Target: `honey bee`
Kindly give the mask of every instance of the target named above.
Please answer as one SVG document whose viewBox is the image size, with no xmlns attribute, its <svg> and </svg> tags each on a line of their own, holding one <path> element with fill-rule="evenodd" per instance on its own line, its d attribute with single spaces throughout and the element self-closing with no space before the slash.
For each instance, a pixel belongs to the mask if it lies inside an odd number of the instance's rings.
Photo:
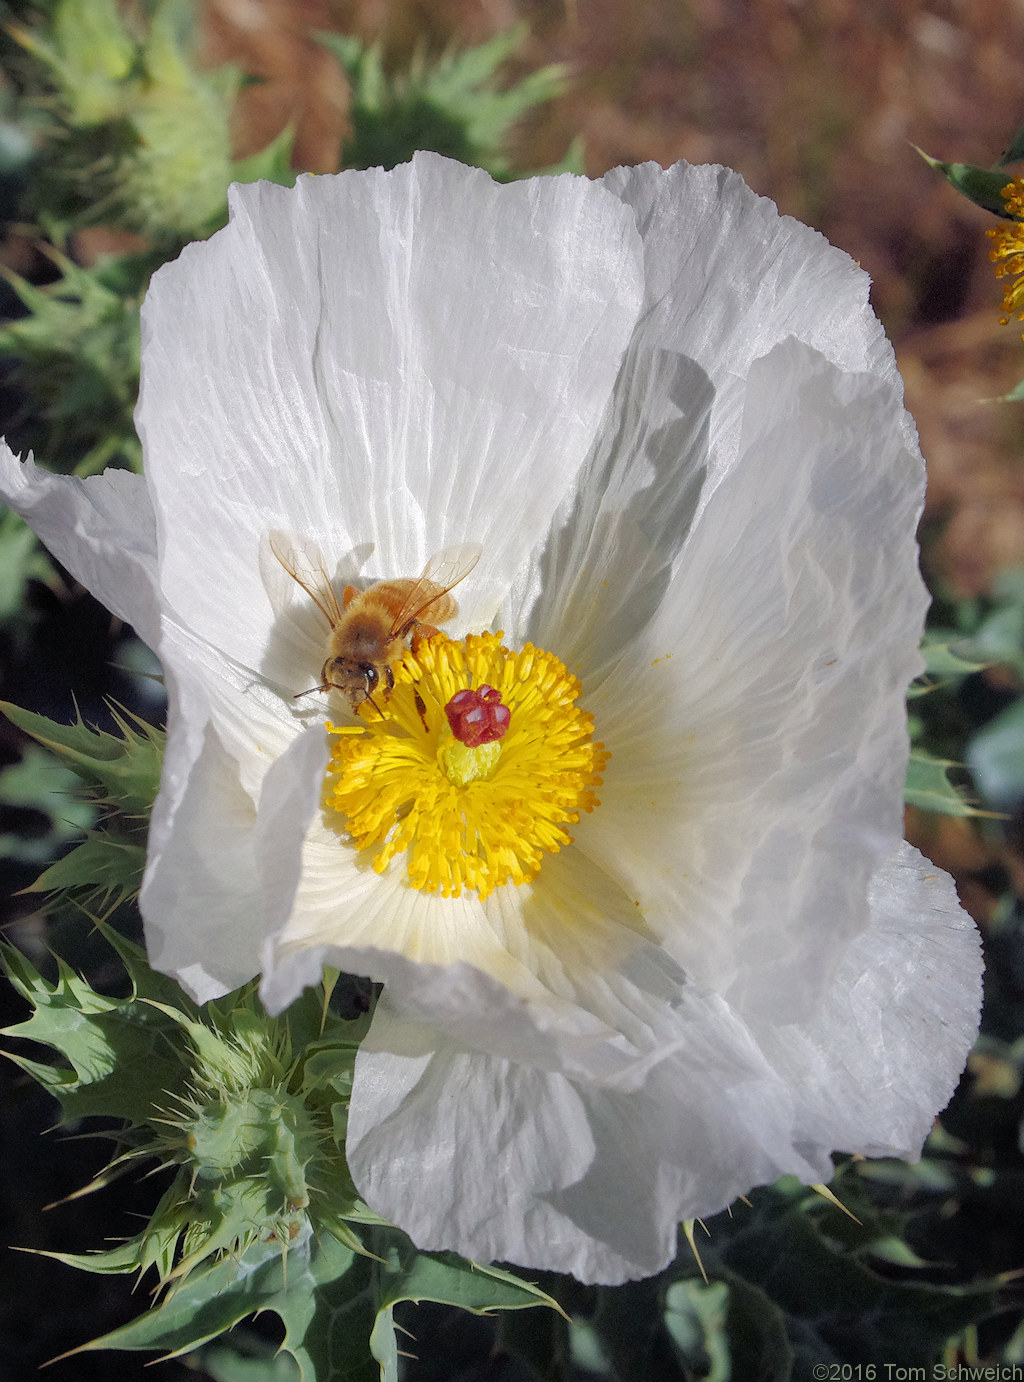
<svg viewBox="0 0 1024 1382">
<path fill-rule="evenodd" d="M 330 626 L 326 655 L 318 685 L 299 695 L 337 690 L 345 694 L 355 709 L 366 700 L 381 714 L 373 693 L 381 687 L 386 695 L 394 688 L 394 670 L 410 641 L 414 650 L 422 639 L 439 632 L 438 626 L 453 619 L 459 607 L 450 592 L 475 568 L 482 550 L 477 543 L 446 548 L 431 558 L 419 577 L 380 581 L 363 590 L 350 584 L 343 589 L 340 602 L 320 556 L 284 548 L 272 536 L 269 548 L 282 567 L 310 596 Z"/>
</svg>

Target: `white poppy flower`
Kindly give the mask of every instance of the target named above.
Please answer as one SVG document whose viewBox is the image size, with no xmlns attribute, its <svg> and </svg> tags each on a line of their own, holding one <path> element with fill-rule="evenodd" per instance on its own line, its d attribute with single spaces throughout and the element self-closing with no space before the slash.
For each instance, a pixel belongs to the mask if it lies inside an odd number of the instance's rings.
<svg viewBox="0 0 1024 1382">
<path fill-rule="evenodd" d="M 566 176 L 498 186 L 480 171 L 424 154 L 403 167 L 233 189 L 231 225 L 156 274 L 144 309 L 144 374 L 139 414 L 148 474 L 67 481 L 4 457 L 2 491 L 61 560 L 160 652 L 170 691 L 169 743 L 141 901 L 151 960 L 205 1001 L 262 971 L 265 1002 L 280 1011 L 329 964 L 386 984 L 356 1066 L 347 1151 L 360 1192 L 420 1245 L 612 1282 L 655 1272 L 674 1254 L 678 1220 L 714 1213 L 752 1186 L 791 1173 L 810 1183 L 829 1179 L 833 1149 L 915 1158 L 934 1115 L 951 1096 L 978 1019 L 979 946 L 948 879 L 901 841 L 901 801 L 907 750 L 904 704 L 926 607 L 914 542 L 924 471 L 891 350 L 867 304 L 867 279 L 848 258 L 719 167 L 621 168 L 598 182 Z M 353 716 L 343 695 L 321 693 L 329 622 L 274 552 L 317 590 L 306 543 L 319 547 L 335 588 L 416 576 L 437 550 L 479 543 L 481 560 L 457 587 L 458 613 Z M 480 752 L 449 731 L 446 703 L 472 680 L 500 691 L 508 733 Z M 358 656 L 345 674 L 375 690 Z"/>
</svg>

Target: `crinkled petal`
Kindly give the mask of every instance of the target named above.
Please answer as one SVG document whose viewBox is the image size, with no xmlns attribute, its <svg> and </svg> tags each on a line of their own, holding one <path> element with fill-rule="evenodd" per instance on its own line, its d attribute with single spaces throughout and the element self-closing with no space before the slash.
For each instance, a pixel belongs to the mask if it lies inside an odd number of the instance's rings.
<svg viewBox="0 0 1024 1382">
<path fill-rule="evenodd" d="M 655 164 L 612 170 L 602 182 L 634 210 L 644 249 L 645 300 L 615 391 L 613 411 L 590 460 L 565 498 L 529 579 L 520 581 L 502 617 L 503 626 L 559 649 L 568 665 L 584 664 L 592 677 L 600 673 L 656 609 L 691 524 L 739 456 L 747 375 L 753 362 L 790 336 L 811 346 L 841 370 L 872 374 L 892 386 L 897 413 L 902 392 L 895 356 L 868 301 L 869 278 L 851 259 L 808 226 L 779 214 L 774 203 L 753 193 L 736 173 L 720 167 L 677 164 L 666 170 Z M 917 447 L 915 425 L 904 411 L 899 422 L 909 449 Z"/>
<path fill-rule="evenodd" d="M 647 923 L 688 973 L 724 995 L 745 1014 L 805 1015 L 812 1010 L 846 940 L 867 926 L 869 880 L 902 834 L 901 798 L 908 749 L 904 703 L 906 686 L 920 666 L 917 648 L 927 598 L 917 570 L 914 530 L 924 482 L 920 455 L 906 447 L 898 399 L 884 380 L 839 371 L 814 351 L 792 340 L 779 346 L 749 371 L 740 457 L 692 527 L 654 619 L 587 703 L 611 752 L 601 792 L 603 805 L 576 828 L 577 844 L 636 897 Z"/>
<path fill-rule="evenodd" d="M 577 1043 L 577 1066 L 597 1078 L 636 1082 L 651 1063 L 665 1057 L 666 1046 L 650 1015 L 653 1005 L 673 1003 L 684 979 L 677 967 L 636 923 L 636 907 L 607 876 L 571 849 L 551 858 L 534 882 L 517 889 L 499 889 L 483 902 L 473 892 L 451 899 L 411 889 L 401 866 L 393 865 L 379 876 L 349 844 L 314 818 L 306 838 L 301 876 L 287 923 L 268 940 L 264 956 L 262 998 L 270 1011 L 282 1011 L 323 963 L 389 983 L 395 1003 L 424 1018 L 430 1016 L 465 1041 L 489 1042 L 497 1006 L 520 1012 L 551 1041 Z M 445 974 L 462 973 L 460 1001 L 452 1003 Z M 319 960 L 312 966 L 305 956 L 315 949 Z M 422 977 L 429 972 L 440 976 L 435 984 Z M 480 998 L 469 997 L 478 980 Z"/>
<path fill-rule="evenodd" d="M 655 1066 L 641 1089 L 624 1091 L 500 1056 L 477 1045 L 470 1047 L 395 1013 L 389 989 L 357 1057 L 346 1151 L 356 1184 L 371 1207 L 400 1224 L 423 1250 L 453 1248 L 468 1255 L 574 1273 L 580 1280 L 613 1283 L 658 1271 L 673 1257 L 678 1220 L 718 1210 L 752 1185 L 777 1178 L 790 1142 L 792 1098 L 727 1013 L 711 996 L 693 991 L 675 1015 L 680 1052 Z M 789 1166 L 816 1180 L 826 1171 L 796 1156 Z M 510 1014 L 499 1009 L 492 1017 L 493 1030 L 507 1037 Z M 755 1110 L 760 1134 L 751 1140 L 745 1126 Z"/>
<path fill-rule="evenodd" d="M 602 1080 L 556 1038 L 533 1050 L 523 1035 L 528 1015 L 495 992 L 488 1032 L 476 1032 L 464 1016 L 474 1006 L 487 1011 L 487 985 L 467 970 L 420 968 L 419 979 L 384 966 L 389 983 L 356 1063 L 347 1152 L 359 1191 L 378 1212 L 400 1223 L 423 1250 L 446 1248 L 574 1273 L 580 1280 L 613 1283 L 659 1271 L 672 1258 L 680 1219 L 709 1216 L 752 1187 L 791 1173 L 810 1183 L 830 1179 L 832 1150 L 916 1157 L 935 1112 L 948 1102 L 977 1020 L 980 992 L 979 945 L 973 925 L 958 906 L 951 883 L 906 845 L 872 883 L 872 927 L 846 948 L 829 991 L 810 1022 L 745 1028 L 722 1000 L 683 980 L 671 1002 L 650 1005 L 646 1017 L 663 1050 L 638 1083 L 609 1070 Z M 460 1016 L 438 1026 L 438 1011 Z"/>
<path fill-rule="evenodd" d="M 814 1019 L 805 1025 L 782 1024 L 757 1030 L 758 1039 L 797 1098 L 797 1120 L 806 1137 L 822 1146 L 916 1160 L 936 1112 L 945 1107 L 954 1092 L 979 1021 L 982 966 L 978 930 L 960 906 L 952 880 L 907 844 L 877 872 L 871 883 L 872 925 L 846 949 Z"/>
<path fill-rule="evenodd" d="M 184 974 L 196 957 L 211 951 L 211 972 L 223 976 L 209 981 L 222 990 L 248 979 L 256 970 L 263 930 L 254 931 L 247 945 L 226 941 L 223 955 L 217 941 L 210 943 L 208 918 L 218 899 L 237 920 L 227 929 L 236 939 L 244 934 L 248 903 L 244 900 L 255 876 L 250 865 L 254 844 L 246 835 L 256 829 L 257 807 L 269 770 L 302 732 L 303 726 L 281 698 L 271 693 L 252 674 L 166 617 L 157 646 L 168 692 L 167 736 L 160 789 L 153 807 L 148 831 L 147 870 L 140 901 L 152 953 L 160 956 L 159 968 L 178 975 L 191 991 L 207 982 L 193 981 Z M 193 867 L 211 895 L 196 907 L 189 905 L 188 878 Z M 220 879 L 217 852 L 224 849 L 224 876 Z M 197 813 L 210 819 L 197 827 L 190 823 Z M 297 868 L 301 830 L 295 842 Z M 323 746 L 322 728 L 317 734 L 318 746 Z M 181 928 L 177 931 L 180 904 Z"/>
<path fill-rule="evenodd" d="M 98 476 L 83 478 L 58 475 L 37 467 L 31 458 L 21 462 L 4 442 L 0 441 L 0 499 L 27 521 L 53 556 L 106 607 L 134 628 L 142 639 L 154 650 L 158 644 L 159 613 L 155 524 L 149 490 L 144 478 L 128 471 L 109 470 Z"/>
<path fill-rule="evenodd" d="M 500 614 L 499 623 L 513 638 L 557 650 L 567 665 L 586 675 L 588 690 L 596 686 L 656 613 L 700 503 L 711 460 L 709 434 L 716 396 L 709 377 L 698 361 L 651 344 L 640 330 L 631 343 L 613 395 L 613 412 L 591 455 L 561 505 L 542 548 L 511 593 Z"/>
<path fill-rule="evenodd" d="M 174 974 L 201 1003 L 235 988 L 258 973 L 262 940 L 291 910 L 301 862 L 301 842 L 318 802 L 327 753 L 323 730 L 313 729 L 298 736 L 267 768 L 258 806 L 242 783 L 236 758 L 223 747 L 212 725 L 207 721 L 200 750 L 179 781 L 173 759 L 160 792 L 174 797 L 173 829 L 158 800 L 140 902 L 151 964 L 161 971 Z M 173 700 L 179 714 L 189 714 L 180 693 Z"/>
<path fill-rule="evenodd" d="M 755 194 L 735 171 L 716 165 L 691 165 L 681 161 L 666 170 L 653 163 L 611 170 L 601 182 L 632 208 L 644 246 L 645 312 L 637 333 L 701 362 L 716 386 L 728 376 L 744 377 L 753 362 L 790 335 L 813 347 L 843 370 L 873 373 L 895 385 L 900 383 L 893 352 L 869 303 L 869 277 L 852 258 L 807 225 L 779 213 L 773 201 Z"/>
<path fill-rule="evenodd" d="M 143 385 L 138 418 L 160 523 L 163 596 L 199 636 L 248 667 L 258 668 L 265 653 L 269 604 L 258 573 L 258 543 L 268 529 L 284 528 L 316 540 L 334 562 L 372 579 L 417 574 L 429 556 L 452 542 L 485 541 L 485 554 L 467 594 L 466 616 L 489 619 L 517 569 L 546 529 L 552 513 L 592 445 L 639 309 L 642 292 L 640 245 L 631 211 L 599 185 L 568 176 L 500 186 L 483 173 L 425 153 L 397 169 L 302 178 L 294 190 L 263 183 L 233 190 L 231 225 L 155 274 L 144 308 Z M 249 598 L 227 604 L 221 594 L 225 581 Z M 195 513 L 203 514 L 203 542 L 194 540 Z"/>
</svg>

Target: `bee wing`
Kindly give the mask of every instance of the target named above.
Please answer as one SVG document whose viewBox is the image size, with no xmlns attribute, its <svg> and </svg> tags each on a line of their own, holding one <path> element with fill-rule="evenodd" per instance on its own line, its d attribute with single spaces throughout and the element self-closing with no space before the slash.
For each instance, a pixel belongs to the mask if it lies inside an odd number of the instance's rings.
<svg viewBox="0 0 1024 1382">
<path fill-rule="evenodd" d="M 421 575 L 413 585 L 393 620 L 390 633 L 393 638 L 404 627 L 419 616 L 426 607 L 459 584 L 476 566 L 482 553 L 482 546 L 477 543 L 468 543 L 442 549 L 429 560 Z"/>
<path fill-rule="evenodd" d="M 299 548 L 292 544 L 294 540 L 281 533 L 273 533 L 269 539 L 269 547 L 274 556 L 287 573 L 302 587 L 318 607 L 332 628 L 336 627 L 342 617 L 341 609 L 319 547 L 311 541 L 303 543 Z"/>
</svg>

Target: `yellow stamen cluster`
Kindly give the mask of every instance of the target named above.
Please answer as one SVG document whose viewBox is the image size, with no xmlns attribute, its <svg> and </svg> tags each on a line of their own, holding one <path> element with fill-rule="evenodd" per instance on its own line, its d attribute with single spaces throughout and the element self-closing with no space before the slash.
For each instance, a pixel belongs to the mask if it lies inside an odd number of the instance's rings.
<svg viewBox="0 0 1024 1382">
<path fill-rule="evenodd" d="M 599 804 L 593 790 L 609 754 L 593 738 L 593 718 L 576 705 L 581 685 L 556 657 L 529 644 L 513 653 L 501 644 L 502 635 L 486 633 L 455 642 L 440 634 L 422 643 L 394 669 L 395 686 L 379 717 L 368 702 L 360 707 L 361 727 L 328 728 L 334 739 L 323 796 L 326 813 L 338 813 L 359 849 L 374 849 L 373 868 L 382 873 L 395 856 L 405 852 L 408 881 L 414 887 L 455 897 L 469 887 L 484 897 L 505 883 L 523 884 L 537 875 L 544 856 L 572 842 L 567 827 Z M 470 748 L 453 736 L 445 708 L 459 690 L 484 686 L 496 688 L 512 714 L 508 729 L 500 739 Z"/>
<path fill-rule="evenodd" d="M 1009 276 L 1014 281 L 1004 287 L 1003 309 L 1006 314 L 1001 320 L 1005 326 L 1014 314 L 1018 320 L 1024 321 L 1024 180 L 1016 177 L 1002 189 L 1001 193 L 1008 216 L 1015 218 L 995 228 L 987 230 L 986 235 L 994 242 L 989 257 L 995 265 L 995 275 L 999 280 Z"/>
</svg>

